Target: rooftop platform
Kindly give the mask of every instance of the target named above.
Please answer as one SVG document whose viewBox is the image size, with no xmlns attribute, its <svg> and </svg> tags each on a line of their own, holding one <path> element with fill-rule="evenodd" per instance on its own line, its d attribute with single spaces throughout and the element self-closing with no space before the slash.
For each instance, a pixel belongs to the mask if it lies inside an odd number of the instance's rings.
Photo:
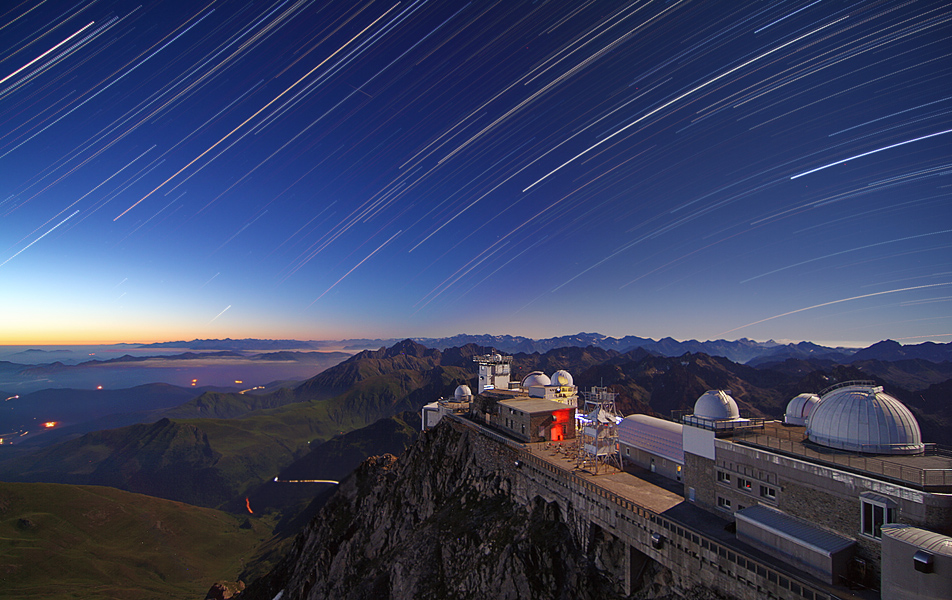
<svg viewBox="0 0 952 600">
<path fill-rule="evenodd" d="M 575 409 L 575 405 L 569 405 L 555 401 L 546 399 L 524 396 L 520 396 L 513 398 L 499 401 L 498 405 L 510 408 L 526 414 L 532 414 L 547 413 L 560 410 Z"/>
<path fill-rule="evenodd" d="M 562 470 L 568 475 L 578 477 L 608 492 L 617 498 L 627 500 L 675 523 L 696 532 L 741 555 L 756 557 L 758 561 L 779 573 L 795 574 L 800 579 L 829 594 L 829 598 L 838 598 L 842 600 L 878 600 L 880 594 L 874 590 L 850 588 L 844 585 L 829 585 L 781 560 L 770 556 L 744 542 L 740 541 L 733 532 L 732 520 L 720 518 L 684 500 L 682 484 L 640 467 L 628 465 L 623 469 L 608 467 L 606 471 L 598 474 L 578 468 L 572 441 L 562 442 L 544 442 L 519 445 L 524 451 Z"/>
<path fill-rule="evenodd" d="M 762 429 L 735 431 L 732 437 L 727 439 L 732 442 L 776 452 L 791 457 L 925 491 L 936 493 L 952 493 L 952 453 L 938 448 L 933 444 L 927 444 L 926 453 L 918 455 L 880 455 L 864 454 L 833 449 L 808 441 L 805 427 L 783 425 L 776 421 L 765 422 Z"/>
</svg>

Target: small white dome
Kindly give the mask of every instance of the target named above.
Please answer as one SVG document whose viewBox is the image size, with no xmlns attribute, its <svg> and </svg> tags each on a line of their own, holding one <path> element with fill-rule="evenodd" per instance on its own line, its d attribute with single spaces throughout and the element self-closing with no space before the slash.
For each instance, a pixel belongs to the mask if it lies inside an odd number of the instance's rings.
<svg viewBox="0 0 952 600">
<path fill-rule="evenodd" d="M 501 355 L 497 353 L 492 355 L 492 359 L 493 361 L 498 363 L 502 362 L 502 357 Z"/>
<path fill-rule="evenodd" d="M 568 371 L 562 370 L 558 370 L 550 377 L 551 385 L 564 386 L 570 386 L 574 385 L 572 376 Z"/>
<path fill-rule="evenodd" d="M 471 397 L 472 395 L 471 389 L 466 385 L 459 385 L 455 391 L 454 396 L 457 401 L 464 400 L 468 397 Z"/>
<path fill-rule="evenodd" d="M 807 434 L 810 441 L 828 447 L 850 451 L 879 454 L 918 454 L 924 450 L 919 426 L 914 416 L 901 402 L 884 392 L 881 386 L 861 385 L 844 386 L 826 393 L 807 418 Z"/>
<path fill-rule="evenodd" d="M 697 401 L 694 408 L 694 415 L 704 419 L 720 421 L 721 420 L 730 420 L 739 418 L 739 411 L 735 400 L 730 396 L 728 391 L 722 390 L 709 390 L 702 395 Z"/>
<path fill-rule="evenodd" d="M 540 371 L 534 371 L 526 376 L 522 381 L 521 386 L 525 389 L 536 386 L 546 386 L 551 385 L 550 378 Z"/>
<path fill-rule="evenodd" d="M 785 424 L 792 425 L 802 426 L 806 425 L 807 418 L 816 404 L 820 402 L 820 398 L 815 394 L 803 393 L 790 400 L 786 408 L 784 419 Z"/>
</svg>

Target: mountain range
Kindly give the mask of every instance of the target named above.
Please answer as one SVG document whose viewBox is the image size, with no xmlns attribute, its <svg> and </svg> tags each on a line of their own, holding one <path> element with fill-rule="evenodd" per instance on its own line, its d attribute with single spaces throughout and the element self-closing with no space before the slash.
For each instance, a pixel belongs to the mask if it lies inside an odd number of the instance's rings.
<svg viewBox="0 0 952 600">
<path fill-rule="evenodd" d="M 408 339 L 380 349 L 362 351 L 313 375 L 307 380 L 253 393 L 168 387 L 169 395 L 161 401 L 161 387 L 149 386 L 134 392 L 143 399 L 155 395 L 141 421 L 112 429 L 75 433 L 43 448 L 0 448 L 0 480 L 65 484 L 63 495 L 78 485 L 100 485 L 239 514 L 254 510 L 251 520 L 267 519 L 273 536 L 245 564 L 243 577 L 251 579 L 265 572 L 283 555 L 296 531 L 327 502 L 335 489 L 321 484 L 284 484 L 273 479 L 347 479 L 347 473 L 369 455 L 398 454 L 415 442 L 420 408 L 465 383 L 475 388 L 476 366 L 472 358 L 501 348 L 470 343 L 438 350 Z M 642 412 L 664 416 L 692 407 L 696 399 L 707 389 L 729 389 L 746 415 L 780 418 L 788 401 L 801 392 L 818 392 L 835 383 L 855 379 L 874 380 L 909 406 L 919 421 L 925 442 L 943 442 L 952 423 L 952 360 L 928 360 L 947 356 L 949 344 L 902 346 L 893 342 L 883 342 L 836 360 L 831 353 L 800 344 L 796 357 L 775 352 L 772 360 L 743 363 L 697 351 L 667 357 L 642 346 L 623 351 L 597 346 L 565 346 L 541 352 L 513 352 L 513 380 L 535 371 L 569 370 L 580 389 L 608 385 L 617 395 L 616 406 L 622 414 Z M 131 393 L 125 396 L 131 406 L 138 402 Z M 239 575 L 230 571 L 219 576 L 232 579 Z"/>
<path fill-rule="evenodd" d="M 724 357 L 739 363 L 758 363 L 782 361 L 791 358 L 807 358 L 840 362 L 871 359 L 894 360 L 919 358 L 935 362 L 952 361 L 952 344 L 923 343 L 915 345 L 903 345 L 891 340 L 881 341 L 867 348 L 827 347 L 810 342 L 780 343 L 770 340 L 763 342 L 748 339 L 703 341 L 692 340 L 680 341 L 668 337 L 657 340 L 635 336 L 616 338 L 596 333 L 582 333 L 541 339 L 510 335 L 462 334 L 440 338 L 411 338 L 426 347 L 442 350 L 472 344 L 507 353 L 543 353 L 558 348 L 591 346 L 623 353 L 638 348 L 663 356 L 679 356 L 686 353 L 700 353 Z M 220 350 L 243 351 L 267 349 L 317 349 L 333 345 L 349 351 L 387 347 L 399 343 L 400 339 L 381 339 L 377 338 L 330 341 L 265 340 L 255 339 L 233 340 L 200 340 L 169 342 L 143 345 L 139 348 L 185 348 L 195 350 Z"/>
</svg>

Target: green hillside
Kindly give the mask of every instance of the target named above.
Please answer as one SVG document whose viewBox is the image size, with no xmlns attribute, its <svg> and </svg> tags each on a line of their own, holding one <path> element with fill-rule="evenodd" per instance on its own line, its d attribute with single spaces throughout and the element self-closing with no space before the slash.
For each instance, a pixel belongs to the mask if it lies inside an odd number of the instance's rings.
<svg viewBox="0 0 952 600">
<path fill-rule="evenodd" d="M 81 485 L 105 485 L 202 506 L 239 510 L 249 490 L 277 475 L 279 471 L 307 453 L 310 445 L 408 410 L 418 411 L 423 404 L 452 391 L 458 383 L 466 381 L 467 372 L 457 367 L 435 367 L 426 371 L 398 370 L 360 380 L 345 393 L 330 399 L 300 401 L 273 408 L 253 411 L 239 418 L 163 419 L 152 424 L 143 424 L 92 433 L 24 456 L 14 457 L 0 465 L 0 479 L 16 481 L 51 482 Z M 234 399 L 227 395 L 205 395 L 211 414 L 219 414 Z"/>
<path fill-rule="evenodd" d="M 252 517 L 237 517 L 221 512 L 104 487 L 33 483 L 0 483 L 0 586 L 3 598 L 84 599 L 202 598 L 214 582 L 224 574 L 239 573 L 256 548 L 269 534 L 271 526 Z"/>
</svg>

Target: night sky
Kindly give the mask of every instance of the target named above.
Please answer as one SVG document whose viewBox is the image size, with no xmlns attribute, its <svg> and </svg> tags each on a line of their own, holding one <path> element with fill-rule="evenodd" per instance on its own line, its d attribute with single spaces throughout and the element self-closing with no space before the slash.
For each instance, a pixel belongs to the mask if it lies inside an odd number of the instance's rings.
<svg viewBox="0 0 952 600">
<path fill-rule="evenodd" d="M 865 345 L 888 337 L 907 343 L 952 341 L 952 7 L 945 1 L 630 2 L 588 1 L 272 1 L 152 2 L 13 0 L 0 10 L 0 343 L 144 342 L 215 337 L 327 339 L 492 333 L 546 337 L 584 332 L 684 339 L 751 338 Z"/>
</svg>

